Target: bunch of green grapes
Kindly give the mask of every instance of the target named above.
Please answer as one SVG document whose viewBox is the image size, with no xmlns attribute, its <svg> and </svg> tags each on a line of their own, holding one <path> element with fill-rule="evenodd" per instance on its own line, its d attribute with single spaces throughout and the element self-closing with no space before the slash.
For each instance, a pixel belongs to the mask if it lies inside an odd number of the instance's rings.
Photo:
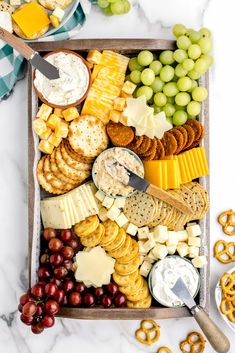
<svg viewBox="0 0 235 353">
<path fill-rule="evenodd" d="M 105 14 L 109 16 L 125 14 L 129 12 L 131 8 L 131 4 L 130 4 L 129 0 L 98 0 L 97 2 L 98 6 L 102 9 Z"/>
<path fill-rule="evenodd" d="M 128 76 L 131 81 L 138 85 L 133 95 L 137 97 L 145 95 L 149 105 L 153 107 L 156 112 L 164 111 L 168 120 L 175 125 L 184 125 L 188 118 L 194 118 L 200 114 L 201 110 L 201 102 L 207 98 L 208 93 L 206 88 L 199 86 L 198 80 L 209 68 L 213 64 L 213 59 L 210 53 L 212 46 L 211 32 L 206 28 L 202 28 L 198 31 L 191 29 L 187 29 L 184 25 L 176 24 L 173 28 L 173 33 L 177 38 L 176 44 L 177 48 L 175 51 L 167 50 L 161 52 L 158 58 L 155 53 L 145 50 L 141 51 L 138 56 L 130 59 L 129 64 L 130 73 Z"/>
</svg>

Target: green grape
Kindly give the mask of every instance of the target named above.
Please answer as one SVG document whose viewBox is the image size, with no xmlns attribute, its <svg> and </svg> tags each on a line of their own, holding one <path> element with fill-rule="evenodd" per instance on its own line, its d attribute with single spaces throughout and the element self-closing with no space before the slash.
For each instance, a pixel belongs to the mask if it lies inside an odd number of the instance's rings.
<svg viewBox="0 0 235 353">
<path fill-rule="evenodd" d="M 163 108 L 164 113 L 165 111 L 166 117 L 170 117 L 174 115 L 172 114 L 174 114 L 176 110 L 173 104 L 167 103 L 166 104 Z"/>
<path fill-rule="evenodd" d="M 179 62 L 177 63 L 182 63 L 184 60 L 188 58 L 187 52 L 185 50 L 181 49 L 177 49 L 176 51 L 175 49 L 173 56 L 175 61 Z"/>
<path fill-rule="evenodd" d="M 177 82 L 177 86 L 180 91 L 189 91 L 191 89 L 192 85 L 192 80 L 188 77 L 181 77 Z"/>
<path fill-rule="evenodd" d="M 168 84 L 167 82 L 163 88 L 163 93 L 168 97 L 174 97 L 179 91 L 177 87 L 177 84 L 174 82 L 169 82 Z"/>
<path fill-rule="evenodd" d="M 143 95 L 145 96 L 147 101 L 148 101 L 152 98 L 153 92 L 152 88 L 151 88 L 147 86 L 141 86 L 141 87 L 137 89 L 136 96 L 138 97 Z"/>
<path fill-rule="evenodd" d="M 209 29 L 204 27 L 205 28 L 201 28 L 199 31 L 199 33 L 200 33 L 202 37 L 211 37 L 211 33 Z"/>
<path fill-rule="evenodd" d="M 208 54 L 211 50 L 213 45 L 212 44 L 212 40 L 208 37 L 204 37 L 199 40 L 198 45 L 200 46 L 201 50 L 202 53 L 204 54 Z"/>
<path fill-rule="evenodd" d="M 112 9 L 111 11 L 111 7 L 109 4 L 109 6 L 103 9 L 104 14 L 108 16 L 112 16 L 113 14 Z"/>
<path fill-rule="evenodd" d="M 186 123 L 188 116 L 186 112 L 182 110 L 178 110 L 174 113 L 173 117 L 173 121 L 172 119 L 174 125 L 178 126 L 183 125 Z"/>
<path fill-rule="evenodd" d="M 137 70 L 133 70 L 130 74 L 130 79 L 133 83 L 138 84 L 141 82 L 141 72 Z"/>
<path fill-rule="evenodd" d="M 158 60 L 154 60 L 149 66 L 150 69 L 154 71 L 155 75 L 158 75 L 160 72 L 162 68 L 162 63 Z"/>
<path fill-rule="evenodd" d="M 189 75 L 187 76 L 193 80 L 196 80 L 200 78 L 201 75 L 195 71 L 194 70 L 190 70 L 192 71 L 189 71 L 187 75 Z"/>
<path fill-rule="evenodd" d="M 201 53 L 201 49 L 199 45 L 197 44 L 191 44 L 193 45 L 189 46 L 188 50 L 188 54 L 189 58 L 193 59 L 194 60 L 198 59 L 200 57 Z"/>
<path fill-rule="evenodd" d="M 200 59 L 204 59 L 206 61 L 208 69 L 211 65 L 212 65 L 214 60 L 212 56 L 207 54 L 206 56 L 206 54 L 202 54 L 200 58 Z"/>
<path fill-rule="evenodd" d="M 179 37 L 185 34 L 187 30 L 185 26 L 181 24 L 175 24 L 172 29 L 172 33 L 173 33 L 175 37 Z"/>
<path fill-rule="evenodd" d="M 194 67 L 194 71 L 200 74 L 204 74 L 207 70 L 208 69 L 206 60 L 204 59 L 199 58 L 199 59 L 196 60 Z"/>
<path fill-rule="evenodd" d="M 161 93 L 163 92 L 159 92 L 155 94 L 154 97 L 154 102 L 158 107 L 162 107 L 167 103 L 167 99 L 165 95 L 166 94 Z"/>
<path fill-rule="evenodd" d="M 156 53 L 152 53 L 153 55 L 153 59 L 154 61 L 157 60 L 157 54 Z"/>
<path fill-rule="evenodd" d="M 167 97 L 167 103 L 174 104 L 175 100 L 174 97 Z"/>
<path fill-rule="evenodd" d="M 191 71 L 194 67 L 194 61 L 192 59 L 186 58 L 188 59 L 185 59 L 181 65 L 182 65 L 183 69 L 188 70 L 186 71 Z"/>
<path fill-rule="evenodd" d="M 182 64 L 178 64 L 175 68 L 175 75 L 178 77 L 182 77 L 186 76 L 187 72 L 187 70 L 185 70 L 182 66 Z"/>
<path fill-rule="evenodd" d="M 199 31 L 191 30 L 189 34 L 189 38 L 193 44 L 197 43 L 200 39 L 202 36 L 200 32 Z"/>
<path fill-rule="evenodd" d="M 149 66 L 153 60 L 153 55 L 150 51 L 146 50 L 141 51 L 138 55 L 137 58 L 138 63 L 143 66 Z"/>
<path fill-rule="evenodd" d="M 191 98 L 189 94 L 185 92 L 182 92 L 178 93 L 175 97 L 175 103 L 180 106 L 184 106 L 188 105 L 189 101 L 190 103 Z"/>
<path fill-rule="evenodd" d="M 131 8 L 131 5 L 129 1 L 127 0 L 122 0 L 123 2 L 124 8 L 124 12 L 125 14 L 129 12 Z"/>
<path fill-rule="evenodd" d="M 172 117 L 166 117 L 166 119 L 168 122 L 169 123 L 172 125 L 173 125 L 173 121 Z"/>
<path fill-rule="evenodd" d="M 128 75 L 125 77 L 125 81 L 131 81 L 131 79 L 130 75 Z"/>
<path fill-rule="evenodd" d="M 173 56 L 173 52 L 170 50 L 166 50 L 162 52 L 161 52 L 159 56 L 159 60 L 160 60 L 162 64 L 167 65 L 171 65 L 175 61 Z"/>
<path fill-rule="evenodd" d="M 174 105 L 177 112 L 178 110 L 182 111 L 186 111 L 186 106 L 180 106 L 176 104 Z"/>
<path fill-rule="evenodd" d="M 107 0 L 98 0 L 97 3 L 99 7 L 103 9 L 109 6 L 109 1 Z"/>
<path fill-rule="evenodd" d="M 141 80 L 144 85 L 151 85 L 155 79 L 155 76 L 154 71 L 149 68 L 144 69 L 141 73 Z"/>
<path fill-rule="evenodd" d="M 187 50 L 191 44 L 192 44 L 190 40 L 187 36 L 183 35 L 183 36 L 178 37 L 177 42 L 177 47 L 180 49 Z"/>
<path fill-rule="evenodd" d="M 189 37 L 189 36 L 191 33 L 192 32 L 195 30 L 191 28 L 188 28 L 185 34 L 185 35 Z"/>
<path fill-rule="evenodd" d="M 120 0 L 108 0 L 109 3 L 115 3 L 116 2 Z"/>
<path fill-rule="evenodd" d="M 160 77 L 162 81 L 167 82 L 171 81 L 174 76 L 174 68 L 168 65 L 167 65 L 163 67 L 160 72 Z"/>
<path fill-rule="evenodd" d="M 159 78 L 161 77 L 155 77 L 155 78 L 152 84 L 151 83 L 151 88 L 152 88 L 154 93 L 156 93 L 162 91 L 164 86 L 164 82 Z"/>
<path fill-rule="evenodd" d="M 113 13 L 114 14 L 118 15 L 123 14 L 125 10 L 123 2 L 120 0 L 112 0 L 112 1 L 110 5 L 111 10 Z"/>
<path fill-rule="evenodd" d="M 191 101 L 187 106 L 187 111 L 190 116 L 194 116 L 194 117 L 200 114 L 201 110 L 201 105 L 200 103 L 195 101 Z"/>
<path fill-rule="evenodd" d="M 154 104 L 152 107 L 154 108 L 154 114 L 157 114 L 161 112 L 162 111 L 160 107 L 159 107 Z"/>
<path fill-rule="evenodd" d="M 177 82 L 178 80 L 177 74 L 176 76 L 175 74 L 171 81 L 173 82 Z"/>
<path fill-rule="evenodd" d="M 194 88 L 195 88 L 199 85 L 198 84 L 196 80 L 191 80 L 192 84 L 190 91 L 189 89 L 188 92 L 192 92 Z"/>
<path fill-rule="evenodd" d="M 204 87 L 199 86 L 199 87 L 194 88 L 192 92 L 192 97 L 194 101 L 198 101 L 199 102 L 203 101 L 207 98 L 208 94 L 208 92 L 206 88 Z"/>
<path fill-rule="evenodd" d="M 137 60 L 137 57 L 134 57 L 130 59 L 129 62 L 129 66 L 128 64 L 130 71 L 132 71 L 136 70 L 141 71 L 143 70 L 143 66 L 140 65 Z"/>
</svg>

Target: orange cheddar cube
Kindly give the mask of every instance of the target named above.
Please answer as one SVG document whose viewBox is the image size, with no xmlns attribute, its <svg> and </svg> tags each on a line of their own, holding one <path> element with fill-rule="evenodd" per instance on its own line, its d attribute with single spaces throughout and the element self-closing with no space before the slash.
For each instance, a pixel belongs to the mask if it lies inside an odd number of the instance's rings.
<svg viewBox="0 0 235 353">
<path fill-rule="evenodd" d="M 40 108 L 37 114 L 37 117 L 45 121 L 47 121 L 52 112 L 52 107 L 49 106 L 43 103 Z"/>
<path fill-rule="evenodd" d="M 56 126 L 55 131 L 55 136 L 59 138 L 66 138 L 68 134 L 68 124 L 62 122 Z"/>
<path fill-rule="evenodd" d="M 125 109 L 126 101 L 126 99 L 121 97 L 117 97 L 119 98 L 114 99 L 114 109 L 121 112 Z"/>
<path fill-rule="evenodd" d="M 129 81 L 126 81 L 123 86 L 122 88 L 122 92 L 123 92 L 128 95 L 132 95 L 132 94 L 137 86 L 133 83 Z"/>
<path fill-rule="evenodd" d="M 44 8 L 36 2 L 34 1 L 33 1 L 23 7 L 16 12 L 12 14 L 12 17 L 22 31 L 25 35 L 26 37 L 31 38 L 36 34 L 46 27 L 50 24 L 50 20 L 47 15 L 47 12 L 45 12 Z"/>
<path fill-rule="evenodd" d="M 47 126 L 51 128 L 53 130 L 55 130 L 56 126 L 61 122 L 61 118 L 60 118 L 56 115 L 55 114 L 51 114 L 47 122 Z"/>
<path fill-rule="evenodd" d="M 120 112 L 116 110 L 111 110 L 109 115 L 109 119 L 114 122 L 117 123 L 119 122 L 121 116 L 121 112 Z"/>
<path fill-rule="evenodd" d="M 53 146 L 58 147 L 62 140 L 62 138 L 60 137 L 58 137 L 54 134 L 56 133 L 52 133 L 48 139 L 48 142 L 52 144 Z"/>
<path fill-rule="evenodd" d="M 45 121 L 39 118 L 38 118 L 34 120 L 33 120 L 32 124 L 33 128 L 38 135 L 40 135 L 46 131 L 47 130 L 47 126 Z"/>
<path fill-rule="evenodd" d="M 70 121 L 74 120 L 74 119 L 79 117 L 79 113 L 76 107 L 73 107 L 63 110 L 62 114 L 64 118 L 66 121 Z"/>
<path fill-rule="evenodd" d="M 62 118 L 63 118 L 63 114 L 62 113 L 63 109 L 59 108 L 55 108 L 54 110 L 54 114 L 59 117 Z"/>
<path fill-rule="evenodd" d="M 89 50 L 87 58 L 87 61 L 92 64 L 99 64 L 101 60 L 102 54 L 97 50 Z"/>
<path fill-rule="evenodd" d="M 46 154 L 51 154 L 53 152 L 54 148 L 54 147 L 51 143 L 46 140 L 41 140 L 38 147 L 40 151 Z"/>
<path fill-rule="evenodd" d="M 60 23 L 58 17 L 57 17 L 54 15 L 50 15 L 50 19 L 51 23 L 55 29 L 56 28 L 59 27 Z"/>
<path fill-rule="evenodd" d="M 52 131 L 48 126 L 46 130 L 46 131 L 40 134 L 39 135 L 40 138 L 44 140 L 47 140 L 51 134 L 52 132 Z"/>
</svg>

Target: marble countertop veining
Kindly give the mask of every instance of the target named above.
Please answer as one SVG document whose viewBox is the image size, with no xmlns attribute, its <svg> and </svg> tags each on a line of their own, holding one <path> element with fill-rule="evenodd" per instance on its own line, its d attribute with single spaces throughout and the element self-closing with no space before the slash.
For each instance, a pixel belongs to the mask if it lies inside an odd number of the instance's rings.
<svg viewBox="0 0 235 353">
<path fill-rule="evenodd" d="M 0 233 L 1 240 L 0 258 L 0 353 L 59 353 L 72 351 L 101 353 L 156 352 L 158 347 L 165 345 L 171 348 L 173 353 L 180 353 L 178 342 L 184 339 L 189 331 L 198 330 L 198 326 L 192 318 L 169 320 L 160 320 L 161 334 L 159 342 L 150 347 L 139 344 L 133 335 L 139 325 L 139 321 L 103 321 L 57 320 L 55 327 L 38 336 L 31 335 L 30 329 L 20 323 L 17 308 L 18 298 L 26 288 L 27 284 L 27 81 L 25 79 L 17 83 L 13 93 L 7 100 L 0 103 L 0 119 L 1 123 L 0 152 Z M 79 34 L 79 38 L 172 38 L 170 27 L 175 23 L 183 23 L 188 26 L 198 28 L 203 25 L 209 27 L 213 32 L 215 65 L 210 72 L 210 169 L 211 191 L 211 247 L 217 239 L 224 238 L 215 218 L 220 211 L 233 207 L 235 196 L 234 184 L 235 180 L 233 161 L 235 121 L 233 105 L 235 73 L 233 59 L 234 25 L 234 16 L 235 4 L 233 0 L 163 0 L 133 0 L 132 12 L 124 16 L 106 17 L 94 6 L 85 26 Z M 223 265 L 214 260 L 211 249 L 211 315 L 228 336 L 233 344 L 235 344 L 234 334 L 221 319 L 215 306 L 214 295 L 214 287 L 219 277 L 229 266 Z M 213 353 L 212 348 L 207 344 L 205 353 Z"/>
</svg>

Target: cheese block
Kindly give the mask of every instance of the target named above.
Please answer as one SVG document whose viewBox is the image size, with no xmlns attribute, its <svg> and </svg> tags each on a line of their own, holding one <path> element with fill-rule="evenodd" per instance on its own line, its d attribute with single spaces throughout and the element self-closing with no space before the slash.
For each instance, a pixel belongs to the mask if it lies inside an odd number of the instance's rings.
<svg viewBox="0 0 235 353">
<path fill-rule="evenodd" d="M 66 229 L 71 227 L 71 226 L 68 222 L 65 211 L 64 205 L 62 200 L 58 200 L 54 199 L 56 200 L 50 200 L 50 202 L 42 200 L 41 203 L 41 214 L 44 228 L 51 227 L 57 229 Z"/>
</svg>

